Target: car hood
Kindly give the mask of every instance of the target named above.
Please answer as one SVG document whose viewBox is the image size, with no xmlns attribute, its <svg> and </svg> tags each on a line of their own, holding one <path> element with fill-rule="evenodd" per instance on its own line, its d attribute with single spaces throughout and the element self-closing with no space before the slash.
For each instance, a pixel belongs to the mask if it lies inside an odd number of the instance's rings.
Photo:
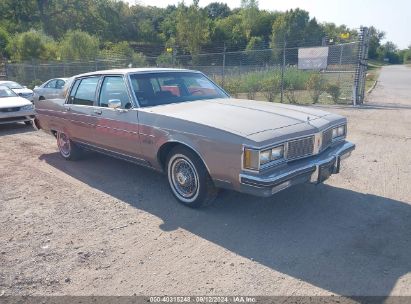
<svg viewBox="0 0 411 304">
<path fill-rule="evenodd" d="M 0 108 L 23 107 L 21 106 L 32 105 L 32 103 L 28 100 L 24 98 L 20 97 L 3 97 L 5 98 L 0 98 Z"/>
<path fill-rule="evenodd" d="M 21 88 L 23 89 L 11 89 L 17 94 L 28 94 L 33 93 L 33 91 L 29 89 L 25 88 Z"/>
<path fill-rule="evenodd" d="M 282 104 L 248 100 L 234 99 L 231 98 L 227 99 L 219 99 L 203 100 L 165 105 L 141 109 L 144 111 L 188 121 L 220 129 L 243 136 L 249 137 L 258 133 L 275 130 L 299 124 L 307 124 L 330 114 L 320 110 L 309 108 Z"/>
</svg>

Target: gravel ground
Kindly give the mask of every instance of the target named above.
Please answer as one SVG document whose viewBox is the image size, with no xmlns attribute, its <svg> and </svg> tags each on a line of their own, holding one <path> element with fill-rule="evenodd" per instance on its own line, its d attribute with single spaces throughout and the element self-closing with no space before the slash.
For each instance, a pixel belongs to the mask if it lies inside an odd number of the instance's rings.
<svg viewBox="0 0 411 304">
<path fill-rule="evenodd" d="M 59 157 L 54 138 L 21 125 L 0 126 L 0 295 L 248 295 L 411 295 L 411 101 L 411 70 L 404 67 L 386 67 L 381 72 L 380 81 L 365 107 L 326 107 L 329 111 L 346 115 L 349 120 L 349 139 L 357 144 L 357 149 L 345 164 L 343 172 L 319 186 L 303 185 L 287 190 L 269 199 L 262 199 L 227 191 L 221 195 L 214 206 L 201 210 L 192 210 L 179 205 L 169 192 L 164 176 L 125 162 L 92 153 L 79 162 L 66 162 Z"/>
</svg>

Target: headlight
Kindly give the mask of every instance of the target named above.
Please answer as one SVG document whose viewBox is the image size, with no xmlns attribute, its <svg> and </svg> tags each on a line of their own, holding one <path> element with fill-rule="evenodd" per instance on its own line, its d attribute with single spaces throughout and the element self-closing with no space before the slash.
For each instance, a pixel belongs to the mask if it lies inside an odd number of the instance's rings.
<svg viewBox="0 0 411 304">
<path fill-rule="evenodd" d="M 32 105 L 28 105 L 21 107 L 21 110 L 25 111 L 29 111 L 34 109 L 34 106 Z"/>
<path fill-rule="evenodd" d="M 259 170 L 260 166 L 282 159 L 284 156 L 284 144 L 273 148 L 261 151 L 246 148 L 244 151 L 244 168 L 254 170 Z"/>
<path fill-rule="evenodd" d="M 332 129 L 332 139 L 339 138 L 337 137 L 342 137 L 346 135 L 346 125 L 343 125 Z"/>
</svg>

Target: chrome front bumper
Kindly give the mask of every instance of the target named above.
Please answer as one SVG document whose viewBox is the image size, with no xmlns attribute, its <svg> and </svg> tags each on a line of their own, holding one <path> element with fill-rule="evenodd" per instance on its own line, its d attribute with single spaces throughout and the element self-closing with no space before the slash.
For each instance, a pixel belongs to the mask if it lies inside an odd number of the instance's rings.
<svg viewBox="0 0 411 304">
<path fill-rule="evenodd" d="M 33 111 L 16 111 L 12 112 L 0 112 L 0 124 L 5 124 L 19 122 L 29 121 L 33 121 L 35 117 L 35 112 Z"/>
<path fill-rule="evenodd" d="M 351 152 L 355 149 L 355 145 L 349 142 L 345 141 L 325 150 L 320 154 L 304 159 L 292 162 L 278 168 L 274 168 L 268 172 L 254 175 L 250 174 L 240 174 L 240 191 L 246 193 L 259 196 L 267 197 L 272 195 L 293 185 L 306 182 L 316 183 L 320 183 L 326 180 L 330 175 L 339 173 L 341 168 L 341 161 L 350 156 Z"/>
</svg>

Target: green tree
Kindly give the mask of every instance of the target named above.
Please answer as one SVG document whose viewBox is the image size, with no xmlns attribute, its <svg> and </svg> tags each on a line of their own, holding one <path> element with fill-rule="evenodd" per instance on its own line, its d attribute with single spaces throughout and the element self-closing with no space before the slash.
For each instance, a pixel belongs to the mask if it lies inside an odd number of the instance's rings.
<svg viewBox="0 0 411 304">
<path fill-rule="evenodd" d="M 319 45 L 325 34 L 322 28 L 317 22 L 315 18 L 310 19 L 308 11 L 297 9 L 288 11 L 276 18 L 272 26 L 272 37 L 271 41 L 273 46 L 282 46 L 285 38 L 288 47 L 293 47 L 311 45 Z"/>
<path fill-rule="evenodd" d="M 0 26 L 4 27 L 7 31 L 11 34 L 27 31 L 33 28 L 36 29 L 40 29 L 39 25 L 37 11 L 37 6 L 35 1 L 33 0 L 18 1 L 14 0 L 0 0 Z"/>
<path fill-rule="evenodd" d="M 355 30 L 349 29 L 347 26 L 343 25 L 337 26 L 336 24 L 332 23 L 322 23 L 322 28 L 325 34 L 328 38 L 330 43 L 332 44 L 341 43 L 346 43 L 346 42 L 354 39 L 358 37 L 358 32 Z M 348 33 L 349 34 L 349 38 L 344 38 L 343 39 L 342 34 L 346 34 Z"/>
<path fill-rule="evenodd" d="M 255 30 L 259 15 L 258 1 L 256 0 L 241 0 L 241 8 L 242 26 L 246 39 L 249 40 Z"/>
<path fill-rule="evenodd" d="M 208 17 L 213 20 L 220 18 L 225 18 L 229 16 L 231 12 L 230 8 L 229 7 L 226 3 L 214 2 L 213 2 L 209 4 L 203 9 L 207 12 Z"/>
<path fill-rule="evenodd" d="M 381 45 L 381 41 L 385 38 L 385 32 L 377 30 L 375 27 L 371 26 L 369 29 L 370 40 L 369 41 L 369 48 L 368 55 L 370 59 L 378 59 L 378 49 Z"/>
<path fill-rule="evenodd" d="M 67 32 L 60 44 L 60 51 L 62 59 L 73 60 L 81 60 L 95 58 L 99 53 L 99 39 L 96 37 L 88 34 L 88 33 L 77 30 Z"/>
<path fill-rule="evenodd" d="M 229 16 L 227 18 L 216 20 L 212 34 L 212 38 L 211 41 L 216 42 L 226 42 L 228 47 L 234 50 L 240 49 L 245 47 L 243 46 L 247 44 L 247 39 L 242 28 L 242 16 L 237 13 Z"/>
<path fill-rule="evenodd" d="M 398 64 L 403 62 L 403 57 L 400 56 L 399 51 L 397 47 L 393 42 L 389 41 L 386 42 L 386 43 L 378 47 L 377 51 L 378 57 L 378 59 L 382 61 L 387 59 L 389 63 L 394 64 Z"/>
<path fill-rule="evenodd" d="M 7 54 L 7 53 L 6 49 L 9 43 L 10 39 L 9 33 L 4 29 L 0 27 L 0 57 L 6 56 Z"/>
<path fill-rule="evenodd" d="M 409 49 L 404 50 L 403 58 L 403 62 L 406 63 L 411 63 L 411 45 L 407 48 Z"/>
<path fill-rule="evenodd" d="M 11 59 L 18 61 L 21 61 L 37 59 L 47 60 L 56 59 L 57 53 L 57 46 L 53 39 L 38 31 L 32 30 L 30 31 L 21 33 L 14 36 L 10 41 L 6 49 L 9 54 L 11 54 Z"/>
<path fill-rule="evenodd" d="M 178 6 L 177 13 L 177 21 L 176 25 L 177 37 L 178 44 L 182 46 L 193 55 L 195 55 L 199 53 L 202 45 L 208 42 L 210 37 L 209 24 L 207 16 L 204 10 L 201 10 L 198 5 L 199 0 L 194 0 L 192 5 L 186 7 L 183 2 Z"/>
</svg>

